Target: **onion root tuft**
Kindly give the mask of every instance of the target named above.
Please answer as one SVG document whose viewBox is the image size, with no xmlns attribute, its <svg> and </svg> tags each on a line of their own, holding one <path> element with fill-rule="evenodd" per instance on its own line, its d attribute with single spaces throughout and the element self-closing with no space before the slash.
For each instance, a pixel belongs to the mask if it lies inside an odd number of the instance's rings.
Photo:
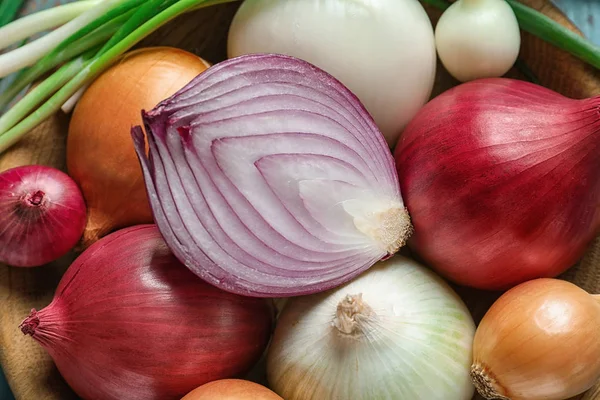
<svg viewBox="0 0 600 400">
<path fill-rule="evenodd" d="M 510 398 L 502 395 L 498 392 L 499 385 L 497 381 L 490 373 L 487 369 L 479 364 L 474 364 L 471 368 L 470 374 L 474 385 L 480 395 L 487 399 L 511 400 Z"/>
<path fill-rule="evenodd" d="M 38 328 L 40 322 L 37 311 L 34 307 L 31 311 L 29 316 L 19 325 L 19 329 L 21 330 L 24 335 L 28 335 L 33 336 Z"/>
<path fill-rule="evenodd" d="M 373 316 L 374 313 L 371 307 L 362 300 L 362 293 L 354 295 L 348 295 L 338 304 L 335 317 L 332 324 L 343 334 L 350 335 L 357 335 L 364 332 L 363 327 L 365 321 Z"/>
</svg>

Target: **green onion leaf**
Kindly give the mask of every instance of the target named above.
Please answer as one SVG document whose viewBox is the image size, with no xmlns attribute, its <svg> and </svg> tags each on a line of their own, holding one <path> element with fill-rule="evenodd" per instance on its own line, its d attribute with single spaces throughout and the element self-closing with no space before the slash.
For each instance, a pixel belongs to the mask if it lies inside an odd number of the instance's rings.
<svg viewBox="0 0 600 400">
<path fill-rule="evenodd" d="M 180 0 L 147 0 L 145 4 L 138 8 L 135 12 L 111 38 L 102 48 L 98 53 L 98 55 L 102 54 L 119 42 L 124 39 L 138 27 L 162 11 Z"/>
<path fill-rule="evenodd" d="M 44 57 L 33 66 L 27 69 L 21 71 L 17 78 L 7 90 L 0 94 L 0 110 L 2 110 L 26 87 L 45 73 L 64 62 L 68 61 L 77 56 L 92 48 L 100 49 L 99 45 L 106 42 L 136 10 L 130 10 L 124 14 L 103 25 L 92 32 L 75 41 L 65 48 L 57 48 Z"/>
<path fill-rule="evenodd" d="M 16 16 L 20 10 L 25 0 L 0 0 L 0 27 L 4 26 L 13 21 Z"/>
<path fill-rule="evenodd" d="M 40 95 L 32 96 L 21 100 L 16 105 L 0 118 L 0 153 L 4 151 L 19 140 L 24 135 L 55 112 L 74 94 L 83 86 L 94 79 L 111 65 L 119 57 L 140 41 L 165 24 L 185 12 L 205 6 L 216 4 L 215 0 L 179 0 L 144 23 L 108 50 L 101 54 L 97 54 L 94 58 L 83 65 L 78 74 L 71 78 L 66 72 L 61 72 L 71 79 L 47 101 L 34 112 L 28 115 L 29 112 L 47 98 Z M 57 72 L 51 78 L 62 85 L 64 81 L 63 76 Z M 219 0 L 219 4 L 230 2 L 238 0 Z"/>
<path fill-rule="evenodd" d="M 507 0 L 513 9 L 521 28 L 526 31 L 561 49 L 566 51 L 600 70 L 600 47 L 596 46 L 588 40 L 563 26 L 547 16 L 515 0 Z"/>
</svg>

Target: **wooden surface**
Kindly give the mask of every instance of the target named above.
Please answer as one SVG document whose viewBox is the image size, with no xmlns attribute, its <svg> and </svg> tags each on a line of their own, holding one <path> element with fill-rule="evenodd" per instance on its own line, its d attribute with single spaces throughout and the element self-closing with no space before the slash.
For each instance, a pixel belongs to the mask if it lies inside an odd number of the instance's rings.
<svg viewBox="0 0 600 400">
<path fill-rule="evenodd" d="M 600 45 L 600 0 L 553 0 L 555 3 L 569 18 L 577 26 L 581 29 L 582 33 L 592 41 Z"/>
<path fill-rule="evenodd" d="M 57 262 L 41 268 L 27 269 L 0 266 L 0 360 L 17 400 L 67 400 L 75 397 L 59 375 L 48 355 L 30 337 L 25 337 L 18 331 L 17 326 L 33 306 L 39 308 L 48 304 L 53 296 L 54 289 L 63 271 L 73 258 L 72 254 Z M 523 35 L 522 59 L 533 71 L 540 83 L 571 97 L 580 98 L 600 94 L 600 78 L 597 73 L 573 58 L 528 35 Z M 199 11 L 175 21 L 145 41 L 145 45 L 156 44 L 177 46 L 193 51 L 214 64 L 225 57 L 225 40 L 228 24 L 237 6 L 232 4 Z M 13 166 L 36 163 L 64 168 L 64 148 L 67 117 L 56 115 L 38 128 L 22 142 L 0 158 L 0 171 Z M 580 266 L 569 271 L 565 277 L 591 292 L 600 293 L 600 240 L 594 245 L 595 251 L 590 251 Z M 478 321 L 497 294 L 458 288 Z M 561 13 L 546 0 L 522 0 L 527 4 L 540 10 L 564 24 L 570 24 Z M 435 93 L 439 93 L 456 83 L 440 67 Z M 600 396 L 590 395 L 584 400 L 600 400 Z M 510 72 L 513 77 L 523 77 L 517 70 Z M 580 0 L 562 0 L 562 4 L 576 2 Z M 430 10 L 431 16 L 439 15 L 438 11 Z M 50 1 L 36 0 L 41 4 Z M 0 393 L 0 400 L 5 400 Z"/>
</svg>

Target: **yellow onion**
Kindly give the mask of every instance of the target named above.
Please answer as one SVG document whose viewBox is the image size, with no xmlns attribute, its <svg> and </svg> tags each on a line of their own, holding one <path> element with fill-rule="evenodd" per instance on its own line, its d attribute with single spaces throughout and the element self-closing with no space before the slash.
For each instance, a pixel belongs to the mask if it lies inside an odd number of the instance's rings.
<svg viewBox="0 0 600 400">
<path fill-rule="evenodd" d="M 223 379 L 204 384 L 186 395 L 180 400 L 284 400 L 272 391 L 265 387 L 256 383 L 250 381 L 238 379 Z"/>
<path fill-rule="evenodd" d="M 530 400 L 563 400 L 584 392 L 600 379 L 600 300 L 570 282 L 554 279 L 536 279 L 522 284 L 506 292 L 490 309 L 481 322 L 476 332 L 474 342 L 474 360 L 471 370 L 472 379 L 480 394 L 489 399 Z"/>
<path fill-rule="evenodd" d="M 159 102 L 175 93 L 209 66 L 205 61 L 193 54 L 179 49 L 166 47 L 153 47 L 130 52 L 118 63 L 99 76 L 85 92 L 75 108 L 69 128 L 67 147 L 67 160 L 68 172 L 80 186 L 88 207 L 88 218 L 83 237 L 83 247 L 87 247 L 100 238 L 117 229 L 153 221 L 140 166 L 130 137 L 130 127 L 141 123 L 141 109 L 150 110 Z"/>
</svg>

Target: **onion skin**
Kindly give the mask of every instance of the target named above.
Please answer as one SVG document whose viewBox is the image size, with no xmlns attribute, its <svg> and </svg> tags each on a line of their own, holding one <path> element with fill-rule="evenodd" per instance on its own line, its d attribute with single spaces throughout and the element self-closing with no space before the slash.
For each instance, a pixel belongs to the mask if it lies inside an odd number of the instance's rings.
<svg viewBox="0 0 600 400">
<path fill-rule="evenodd" d="M 580 288 L 568 282 L 554 279 L 539 279 L 524 283 L 508 291 L 496 301 L 482 320 L 475 335 L 472 375 L 481 394 L 488 398 L 507 398 L 511 400 L 563 400 L 584 392 L 600 379 L 600 302 Z M 491 380 L 486 388 L 484 377 Z"/>
<path fill-rule="evenodd" d="M 467 308 L 461 299 L 439 275 L 413 260 L 398 255 L 379 263 L 347 284 L 327 292 L 290 299 L 279 316 L 277 326 L 267 354 L 267 377 L 271 388 L 286 400 L 372 400 L 376 399 L 439 400 L 472 400 L 474 391 L 469 373 L 472 360 L 472 348 L 475 324 Z"/>
<path fill-rule="evenodd" d="M 180 400 L 283 400 L 280 396 L 263 386 L 249 381 L 237 379 L 225 379 L 211 382 L 210 382 L 194 390 Z"/>
<path fill-rule="evenodd" d="M 140 167 L 130 137 L 130 127 L 141 123 L 141 109 L 150 109 L 163 99 L 171 95 L 208 67 L 207 63 L 195 55 L 179 49 L 166 47 L 143 48 L 129 53 L 122 60 L 98 77 L 85 92 L 75 108 L 70 124 L 67 143 L 67 162 L 68 172 L 81 187 L 88 206 L 88 220 L 81 247 L 86 248 L 101 237 L 115 230 L 129 226 L 153 222 L 152 212 L 149 205 Z"/>
<path fill-rule="evenodd" d="M 222 291 L 202 281 L 176 260 L 153 224 L 123 229 L 107 236 L 88 248 L 69 268 L 60 283 L 52 303 L 38 312 L 34 310 L 21 325 L 22 332 L 30 335 L 50 353 L 63 377 L 81 398 L 92 400 L 158 400 L 179 399 L 198 386 L 214 380 L 232 377 L 245 372 L 259 359 L 269 340 L 272 324 L 272 309 L 262 299 L 246 298 Z"/>
<path fill-rule="evenodd" d="M 421 110 L 405 131 L 395 151 L 396 162 L 401 186 L 415 229 L 410 245 L 441 274 L 460 284 L 485 289 L 505 289 L 530 279 L 556 276 L 572 266 L 583 254 L 587 246 L 598 232 L 600 222 L 600 97 L 583 100 L 571 100 L 545 88 L 526 82 L 500 78 L 478 80 L 460 85 L 434 99 Z"/>
<path fill-rule="evenodd" d="M 31 165 L 9 169 L 0 174 L 0 261 L 13 266 L 26 267 L 40 266 L 60 258 L 76 245 L 82 234 L 86 218 L 86 206 L 81 192 L 74 181 L 62 171 L 50 167 L 38 165 Z"/>
</svg>

